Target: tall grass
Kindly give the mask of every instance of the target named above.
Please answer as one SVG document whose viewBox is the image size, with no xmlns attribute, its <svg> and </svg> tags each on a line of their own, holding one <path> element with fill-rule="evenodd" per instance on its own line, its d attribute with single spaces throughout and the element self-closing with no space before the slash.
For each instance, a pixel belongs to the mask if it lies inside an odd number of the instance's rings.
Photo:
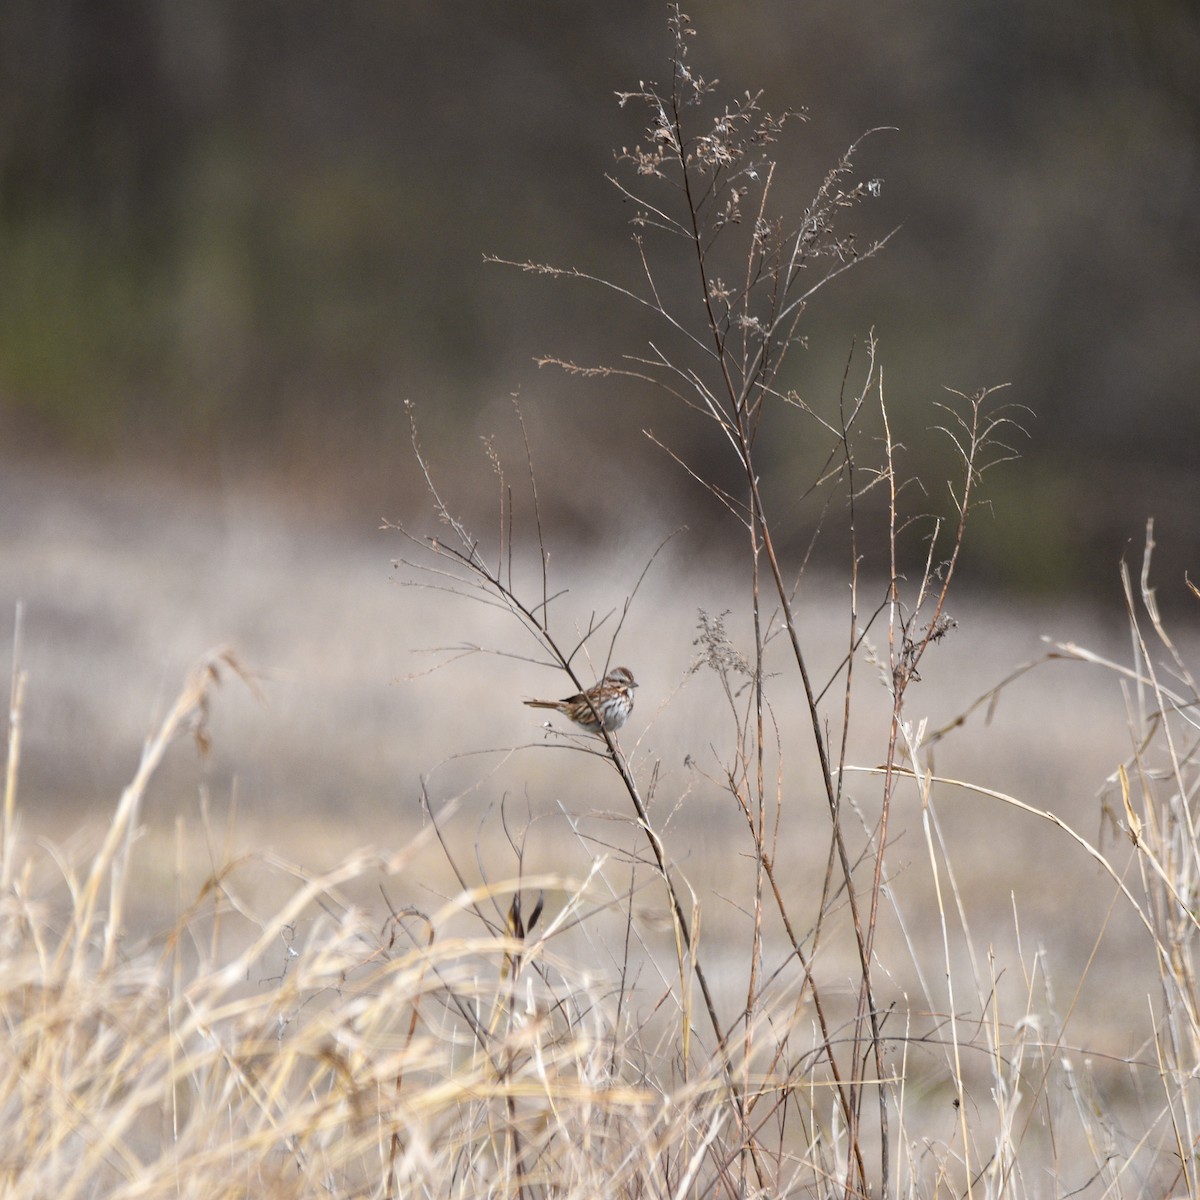
<svg viewBox="0 0 1200 1200">
<path fill-rule="evenodd" d="M 614 181 L 635 210 L 637 287 L 546 264 L 520 264 L 642 306 L 657 331 L 636 358 L 595 368 L 547 358 L 570 374 L 654 382 L 700 418 L 733 467 L 718 483 L 659 432 L 654 442 L 697 483 L 696 524 L 724 520 L 741 538 L 744 608 L 730 615 L 678 609 L 725 732 L 690 751 L 694 795 L 718 796 L 739 822 L 727 880 L 692 879 L 670 777 L 627 728 L 591 736 L 552 725 L 535 744 L 510 748 L 536 793 L 545 755 L 570 755 L 571 773 L 609 823 L 597 835 L 564 803 L 550 820 L 520 820 L 506 801 L 487 830 L 512 870 L 467 861 L 451 834 L 457 802 L 418 780 L 425 830 L 399 851 L 363 850 L 317 875 L 266 850 L 240 859 L 215 852 L 210 877 L 148 936 L 127 915 L 146 881 L 134 852 L 146 788 L 172 740 L 190 734 L 203 752 L 218 683 L 253 677 L 227 649 L 204 658 L 147 748 L 99 846 L 88 856 L 22 838 L 19 776 L 23 677 L 15 654 L 3 833 L 0 1002 L 8 1033 L 0 1073 L 4 1196 L 446 1196 L 579 1197 L 1196 1195 L 1197 1084 L 1197 685 L 1157 612 L 1147 547 L 1140 584 L 1124 576 L 1132 655 L 1124 665 L 1063 642 L 1048 655 L 1107 670 L 1126 697 L 1130 740 L 1105 790 L 1121 840 L 1092 841 L 1044 803 L 938 775 L 932 755 L 973 713 L 932 731 L 913 698 L 926 659 L 956 653 L 948 600 L 987 472 L 1011 457 L 1019 414 L 989 389 L 951 396 L 931 417 L 950 454 L 945 511 L 906 481 L 873 339 L 851 361 L 838 396 L 802 397 L 788 375 L 810 302 L 879 244 L 859 251 L 840 222 L 878 189 L 856 179 L 853 147 L 794 220 L 772 213 L 773 151 L 786 126 L 750 95 L 727 103 L 691 63 L 688 18 L 673 10 L 671 82 L 624 96 L 649 114 L 644 142 L 622 156 L 631 177 Z M 440 532 L 406 531 L 405 580 L 461 610 L 464 640 L 446 662 L 494 651 L 556 671 L 567 695 L 616 664 L 639 611 L 639 577 L 618 613 L 572 608 L 543 509 L 531 439 L 515 483 L 494 448 L 487 464 L 501 496 L 496 538 L 478 539 L 442 491 L 414 422 L 413 446 Z M 1133 915 L 1152 962 L 1145 1016 L 1118 1063 L 1100 1066 L 1072 1030 L 1091 959 L 1065 992 L 1022 913 L 1023 892 L 1059 888 L 1067 921 L 1071 874 L 1098 867 L 1111 878 L 1111 906 Z M 1010 846 L 1015 953 L 1006 961 L 975 928 L 970 890 L 943 825 L 961 794 L 1015 814 L 1023 837 L 1061 839 L 1061 875 L 1033 880 Z M 804 630 L 806 552 L 776 534 L 771 505 L 803 496 L 813 537 L 842 539 L 847 601 L 840 661 L 822 676 Z M 472 636 L 472 602 L 502 611 L 517 647 L 480 646 Z M 768 448 L 803 439 L 819 464 L 810 479 L 780 478 Z M 427 908 L 393 900 L 434 874 L 451 882 Z M 819 869 L 798 888 L 793 847 L 820 838 Z M 533 871 L 539 841 L 575 847 L 559 870 Z M 695 290 L 669 291 L 673 249 L 690 265 Z M 926 903 L 914 906 L 904 878 L 920 874 Z M 855 762 L 849 747 L 865 731 L 873 753 Z"/>
</svg>

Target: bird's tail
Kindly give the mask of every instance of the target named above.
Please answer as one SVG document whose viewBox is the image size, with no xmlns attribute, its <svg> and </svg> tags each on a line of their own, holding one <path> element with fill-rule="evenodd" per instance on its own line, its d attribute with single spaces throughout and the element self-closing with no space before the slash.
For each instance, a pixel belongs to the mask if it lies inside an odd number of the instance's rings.
<svg viewBox="0 0 1200 1200">
<path fill-rule="evenodd" d="M 550 709 L 557 709 L 559 706 L 559 702 L 554 701 L 538 700 L 526 700 L 523 702 L 526 706 Z"/>
</svg>

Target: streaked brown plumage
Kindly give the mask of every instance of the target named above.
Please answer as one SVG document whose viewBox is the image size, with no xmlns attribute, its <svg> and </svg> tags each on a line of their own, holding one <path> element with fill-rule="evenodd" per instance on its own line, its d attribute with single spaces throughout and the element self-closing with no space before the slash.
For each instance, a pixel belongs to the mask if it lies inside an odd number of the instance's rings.
<svg viewBox="0 0 1200 1200">
<path fill-rule="evenodd" d="M 638 686 L 628 668 L 616 667 L 594 686 L 586 691 L 561 700 L 525 700 L 525 704 L 531 707 L 552 709 L 561 713 L 589 732 L 598 732 L 601 726 L 610 732 L 622 727 L 632 710 L 634 702 L 633 689 Z"/>
</svg>

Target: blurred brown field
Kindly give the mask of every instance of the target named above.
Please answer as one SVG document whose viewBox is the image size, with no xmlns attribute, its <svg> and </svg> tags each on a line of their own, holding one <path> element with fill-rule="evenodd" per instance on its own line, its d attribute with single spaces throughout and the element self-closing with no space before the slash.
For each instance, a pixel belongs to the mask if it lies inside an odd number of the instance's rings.
<svg viewBox="0 0 1200 1200">
<path fill-rule="evenodd" d="M 597 854 L 619 863 L 641 843 L 607 767 L 551 717 L 549 729 L 520 699 L 564 694 L 565 680 L 532 660 L 535 651 L 502 612 L 421 585 L 415 572 L 392 563 L 414 549 L 370 514 L 353 531 L 320 530 L 265 494 L 199 494 L 162 480 L 45 472 L 10 464 L 4 471 L 0 596 L 9 615 L 23 603 L 19 666 L 27 673 L 19 803 L 21 837 L 63 843 L 74 856 L 97 843 L 151 733 L 198 655 L 217 644 L 232 647 L 260 695 L 228 671 L 210 706 L 208 755 L 182 737 L 151 784 L 143 812 L 133 924 L 147 932 L 169 925 L 224 856 L 268 850 L 319 873 L 356 847 L 399 850 L 425 825 L 422 789 L 435 809 L 455 801 L 443 829 L 473 884 L 548 870 L 584 878 Z M 655 556 L 662 535 L 645 523 L 614 531 L 604 544 L 551 556 L 552 587 L 570 588 L 552 607 L 563 632 L 620 607 L 650 563 L 618 638 L 613 661 L 631 665 L 642 686 L 621 741 L 640 780 L 655 778 L 651 803 L 670 857 L 702 900 L 702 946 L 737 961 L 746 941 L 744 822 L 718 784 L 729 749 L 729 710 L 711 671 L 694 669 L 697 613 L 724 614 L 733 641 L 746 641 L 747 584 L 736 563 L 706 555 L 703 538 L 685 530 Z M 1156 980 L 1152 950 L 1110 878 L 1060 829 L 976 792 L 938 786 L 935 817 L 978 955 L 992 947 L 1018 997 L 1037 957 L 1071 1013 L 1068 1038 L 1101 1054 L 1126 1055 Z M 1130 749 L 1122 681 L 1096 665 L 1054 660 L 1021 677 L 933 749 L 935 771 L 1050 810 L 1124 869 L 1132 851 L 1102 810 L 1123 816 L 1113 773 Z M 909 720 L 945 727 L 1017 667 L 1047 653 L 1046 638 L 1075 642 L 1119 663 L 1129 658 L 1114 585 L 1109 611 L 967 600 L 950 608 L 958 626 L 931 653 L 910 699 Z M 796 911 L 809 912 L 826 866 L 828 816 L 813 759 L 811 731 L 796 684 L 782 677 L 770 692 L 782 764 L 781 855 Z M 889 884 L 919 960 L 939 962 L 941 938 L 920 806 L 910 786 L 892 816 Z M 834 673 L 847 646 L 846 584 L 816 576 L 800 584 L 802 627 L 816 681 Z M 889 702 L 876 668 L 859 656 L 849 762 L 869 769 L 884 757 Z M 429 905 L 456 886 L 433 843 L 388 889 L 391 903 Z M 898 997 L 916 988 L 913 963 L 895 916 L 884 913 L 879 954 Z M 851 778 L 847 792 L 867 826 L 875 823 L 880 783 L 866 772 Z M 853 995 L 846 944 L 819 960 L 827 988 Z M 652 937 L 663 936 L 664 901 L 653 883 L 634 902 Z M 593 664 L 578 667 L 585 680 L 601 671 L 614 616 L 589 645 Z M 359 883 L 356 901 L 387 918 L 377 882 Z M 884 598 L 880 587 L 864 581 L 858 601 L 863 619 Z M 850 818 L 851 845 L 866 844 L 858 816 Z M 438 532 L 431 516 L 417 514 L 414 532 Z M 886 653 L 885 617 L 869 636 Z M 541 591 L 527 554 L 517 568 Z M 504 830 L 516 831 L 525 857 L 520 863 Z M 836 716 L 838 682 L 824 705 Z"/>
</svg>

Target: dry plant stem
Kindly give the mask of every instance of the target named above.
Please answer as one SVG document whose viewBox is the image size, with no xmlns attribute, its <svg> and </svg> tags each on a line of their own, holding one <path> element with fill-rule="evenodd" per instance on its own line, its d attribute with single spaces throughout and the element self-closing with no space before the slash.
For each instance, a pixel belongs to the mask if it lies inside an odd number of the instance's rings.
<svg viewBox="0 0 1200 1200">
<path fill-rule="evenodd" d="M 794 616 L 789 590 L 783 576 L 766 517 L 744 425 L 739 418 L 738 427 L 752 503 L 752 534 L 766 553 L 787 632 L 804 690 L 833 828 L 833 835 L 846 888 L 859 954 L 861 977 L 869 1009 L 880 1078 L 883 1079 L 881 1043 L 871 981 L 870 959 L 864 937 L 856 889 L 840 823 L 839 807 L 819 710 Z M 886 1097 L 881 1087 L 881 1195 L 887 1200 L 889 1174 Z M 848 1140 L 850 1151 L 856 1157 L 863 1189 L 867 1186 L 861 1158 L 861 1141 L 856 1135 L 854 1080 L 859 1072 L 856 1059 L 850 1094 L 847 1100 L 853 1122 Z M 853 1172 L 847 1172 L 847 1195 L 853 1194 Z"/>
<path fill-rule="evenodd" d="M 27 673 L 20 665 L 24 602 L 18 601 L 15 606 L 13 640 L 13 660 L 9 712 L 4 800 L 2 865 L 0 865 L 0 886 L 6 889 L 11 885 L 15 850 L 16 820 L 16 796 L 19 776 L 22 720 Z"/>
<path fill-rule="evenodd" d="M 842 738 L 839 753 L 838 781 L 836 809 L 840 811 L 843 775 L 850 719 L 851 680 L 854 657 L 858 646 L 856 590 L 858 562 L 854 536 L 854 509 L 855 485 L 852 449 L 849 438 L 850 427 L 865 401 L 875 376 L 875 345 L 873 337 L 868 348 L 870 363 L 866 379 L 850 414 L 842 408 L 842 442 L 851 508 L 851 581 L 850 650 L 845 661 L 847 672 L 845 691 Z M 809 957 L 805 955 L 802 940 L 794 929 L 775 876 L 773 851 L 769 853 L 759 837 L 760 864 L 771 885 L 774 898 L 788 938 L 803 969 L 803 975 L 798 987 L 797 1006 L 805 990 L 810 990 L 822 1038 L 822 1045 L 834 1082 L 837 1097 L 848 1128 L 852 1127 L 851 1104 L 833 1048 L 834 1042 L 821 995 L 812 974 Z M 814 955 L 819 942 L 821 927 L 829 903 L 836 838 L 830 843 L 830 860 L 817 909 L 817 918 L 812 934 Z M 860 1177 L 865 1180 L 865 1167 L 858 1142 L 852 1142 Z M 755 618 L 758 614 L 757 571 L 757 546 L 755 552 Z M 740 796 L 735 781 L 730 779 L 731 791 Z M 848 357 L 846 368 L 847 374 L 851 363 Z M 748 819 L 751 814 L 743 803 Z M 843 399 L 846 379 L 843 375 Z M 782 1044 L 775 1057 L 782 1053 Z M 759 749 L 762 744 L 760 727 Z"/>
<path fill-rule="evenodd" d="M 911 779 L 930 784 L 956 788 L 987 798 L 992 799 L 1051 824 L 1062 831 L 1092 859 L 1114 883 L 1152 940 L 1162 962 L 1170 964 L 1171 956 L 1156 929 L 1150 913 L 1140 904 L 1120 874 L 1103 852 L 1054 812 L 1031 805 L 1014 796 L 961 779 L 931 774 L 918 778 L 911 769 L 896 764 L 891 769 L 892 780 Z M 887 766 L 869 767 L 846 766 L 847 772 L 886 777 Z"/>
<path fill-rule="evenodd" d="M 418 1026 L 424 977 L 431 960 L 428 956 L 422 959 L 422 966 L 417 983 L 413 990 L 412 1010 L 404 1042 L 404 1049 L 406 1053 L 411 1046 Z M 389 1158 L 387 1168 L 387 1176 L 392 1195 L 399 1195 L 400 1185 L 397 1166 L 402 1150 L 400 1132 L 398 1128 L 392 1133 L 389 1145 Z M 431 950 L 436 937 L 436 929 L 427 916 L 410 909 L 406 915 L 418 916 L 427 926 L 426 950 Z M 394 1086 L 397 1102 L 401 1096 L 404 1074 L 402 1069 L 397 1072 Z M 399 923 L 400 914 L 392 910 L 391 919 L 394 925 Z"/>
<path fill-rule="evenodd" d="M 1147 523 L 1140 581 L 1140 603 L 1155 633 L 1172 660 L 1176 686 L 1167 689 L 1152 659 L 1138 611 L 1128 565 L 1122 561 L 1121 574 L 1135 668 L 1120 671 L 1134 682 L 1136 707 L 1127 720 L 1133 742 L 1130 759 L 1117 768 L 1124 813 L 1124 832 L 1135 849 L 1142 887 L 1149 900 L 1149 914 L 1167 950 L 1158 963 L 1163 1011 L 1153 1031 L 1154 1052 L 1165 1084 L 1168 1080 L 1167 1103 L 1179 1166 L 1168 1193 L 1197 1194 L 1195 1148 L 1200 1139 L 1200 1123 L 1191 1090 L 1179 1080 L 1194 1079 L 1200 1044 L 1200 998 L 1197 993 L 1195 947 L 1199 931 L 1194 904 L 1199 873 L 1192 807 L 1200 784 L 1196 767 L 1200 740 L 1195 712 L 1200 703 L 1200 688 L 1163 626 L 1150 579 L 1150 561 L 1154 545 L 1153 522 Z M 1167 763 L 1157 768 L 1152 759 L 1153 750 L 1164 745 Z M 1159 792 L 1169 787 L 1169 797 L 1164 804 Z M 1181 746 L 1180 734 L 1191 743 Z"/>
<path fill-rule="evenodd" d="M 709 330 L 729 410 L 717 416 L 732 441 L 745 472 L 750 504 L 749 532 L 753 567 L 753 598 L 756 640 L 756 704 L 761 718 L 762 656 L 757 565 L 760 552 L 766 553 L 793 653 L 803 684 L 839 856 L 858 947 L 863 994 L 869 1009 L 879 1079 L 883 1078 L 882 1050 L 871 981 L 870 956 L 858 908 L 857 895 L 838 815 L 838 803 L 819 710 L 794 617 L 790 595 L 774 547 L 754 465 L 753 441 L 765 383 L 759 375 L 770 361 L 771 336 L 762 339 L 741 385 L 735 383 L 720 320 L 713 309 L 706 268 L 706 248 L 700 221 L 699 205 L 693 193 L 682 122 L 678 62 L 673 77 L 672 97 L 675 146 L 690 224 L 690 239 L 694 252 Z M 848 1142 L 863 1189 L 867 1186 L 857 1131 L 856 1084 L 859 1072 L 856 1059 L 848 1104 L 851 1127 Z M 887 1200 L 889 1173 L 886 1096 L 881 1084 L 880 1096 L 882 1196 Z M 788 318 L 798 322 L 803 304 L 794 302 L 778 312 L 771 329 L 780 329 Z M 791 330 L 780 337 L 780 355 L 772 362 L 772 373 L 778 370 Z M 796 258 L 788 266 L 784 295 L 796 275 Z M 854 1171 L 847 1171 L 847 1196 L 854 1191 Z M 757 390 L 759 394 L 757 402 L 751 400 Z"/>
<path fill-rule="evenodd" d="M 1127 612 L 1141 661 L 1145 663 L 1147 682 L 1156 698 L 1162 695 L 1153 661 L 1139 627 L 1127 563 L 1121 562 L 1121 578 Z M 1162 626 L 1154 594 L 1148 579 L 1151 554 L 1154 546 L 1152 520 L 1147 525 L 1146 539 L 1140 583 L 1142 601 L 1161 640 L 1170 650 L 1174 649 Z M 1179 754 L 1170 722 L 1163 721 L 1161 726 L 1171 762 L 1172 775 L 1183 785 Z M 1194 864 L 1200 859 L 1200 845 L 1190 806 L 1180 805 L 1181 815 L 1186 822 L 1187 842 Z M 1174 658 L 1192 692 L 1196 695 L 1196 686 L 1179 656 L 1175 653 Z M 1160 700 L 1159 711 L 1163 711 Z"/>
<path fill-rule="evenodd" d="M 420 539 L 395 526 L 413 541 L 466 570 L 486 596 L 493 596 L 520 622 L 571 681 L 577 692 L 584 692 L 584 684 L 570 663 L 597 626 L 591 626 L 570 652 L 565 652 L 551 632 L 546 564 L 547 556 L 538 522 L 540 556 L 542 565 L 542 599 L 534 608 L 527 605 L 511 586 L 511 579 L 487 565 L 476 542 L 440 498 L 416 436 L 415 419 L 410 408 L 413 450 L 440 516 L 454 530 L 462 549 L 433 538 Z M 714 995 L 696 948 L 694 926 L 668 866 L 665 847 L 651 820 L 640 790 L 616 738 L 598 721 L 598 731 L 604 740 L 607 759 L 616 770 L 652 852 L 656 869 L 665 887 L 679 946 L 680 969 L 687 961 L 700 989 L 725 1081 L 741 1125 L 746 1131 L 745 1092 L 735 1081 L 727 1033 L 721 1027 Z M 743 1146 L 749 1153 L 759 1187 L 766 1187 L 767 1177 L 753 1140 L 746 1134 Z M 683 1012 L 684 1062 L 690 1031 L 690 1008 L 685 988 Z M 633 599 L 630 595 L 612 639 L 614 643 Z M 532 462 L 528 472 L 533 479 Z"/>
<path fill-rule="evenodd" d="M 495 597 L 513 614 L 568 677 L 577 691 L 583 693 L 586 687 L 571 665 L 575 653 L 594 629 L 590 629 L 571 652 L 563 651 L 549 628 L 549 597 L 545 573 L 547 556 L 538 523 L 539 545 L 543 567 L 542 601 L 533 609 L 522 601 L 498 569 L 493 571 L 479 554 L 478 545 L 458 519 L 453 517 L 437 490 L 417 439 L 414 414 L 409 406 L 413 448 L 429 492 L 443 521 L 454 530 L 462 550 L 435 538 L 418 539 L 399 526 L 393 526 L 412 540 L 465 569 L 482 587 L 483 595 Z M 715 998 L 696 951 L 692 924 L 670 872 L 663 844 L 653 826 L 641 792 L 615 737 L 598 722 L 608 758 L 617 773 L 635 811 L 638 823 L 648 839 L 659 876 L 665 885 L 681 947 L 700 988 L 708 1018 L 718 1044 L 718 1052 L 728 1087 L 741 1115 L 744 1106 L 731 1073 L 733 1068 L 726 1034 L 717 1015 Z M 757 1161 L 755 1165 L 761 1185 L 766 1180 Z M 628 612 L 628 600 L 621 621 Z"/>
<path fill-rule="evenodd" d="M 988 392 L 967 398 L 968 418 L 953 412 L 948 430 L 965 464 L 964 481 L 951 492 L 958 515 L 947 562 L 935 563 L 934 547 L 943 528 L 936 521 L 913 610 L 903 608 L 897 537 L 902 529 L 893 445 L 871 338 L 868 379 L 848 411 L 844 375 L 836 422 L 821 417 L 797 393 L 780 387 L 780 373 L 809 300 L 818 290 L 883 247 L 886 238 L 861 252 L 833 226 L 837 211 L 878 192 L 874 181 L 841 187 L 859 143 L 855 143 L 826 176 L 798 227 L 767 217 L 776 164 L 753 156 L 776 139 L 783 122 L 763 114 L 751 92 L 727 105 L 705 129 L 703 107 L 715 87 L 687 63 L 688 19 L 673 5 L 669 19 L 675 47 L 669 91 L 646 85 L 620 98 L 642 100 L 651 111 L 646 143 L 618 156 L 634 170 L 675 190 L 679 209 L 612 181 L 639 208 L 633 224 L 683 239 L 700 285 L 698 312 L 686 312 L 660 287 L 642 235 L 633 237 L 644 283 L 639 292 L 588 273 L 524 263 L 522 269 L 593 282 L 655 314 L 700 362 L 677 360 L 653 342 L 631 369 L 583 368 L 562 359 L 543 358 L 572 373 L 649 380 L 710 421 L 736 457 L 744 480 L 738 496 L 709 480 L 649 430 L 646 434 L 743 525 L 747 538 L 754 655 L 745 710 L 733 712 L 739 741 L 724 781 L 746 820 L 755 853 L 751 951 L 742 1022 L 743 1061 L 748 1071 L 772 974 L 763 968 L 768 890 L 802 971 L 798 997 L 811 990 L 844 1134 L 820 1152 L 848 1196 L 870 1191 L 863 1155 L 862 1106 L 871 1086 L 878 1097 L 882 1195 L 886 1199 L 892 1186 L 888 1077 L 872 968 L 891 812 L 902 742 L 912 740 L 903 719 L 905 691 L 925 650 L 949 626 L 944 609 L 977 479 L 987 465 L 982 451 L 1007 419 L 982 411 Z M 820 707 L 838 672 L 817 694 L 795 619 L 798 584 L 786 584 L 755 461 L 755 444 L 771 401 L 802 412 L 833 438 L 829 453 L 804 497 L 832 483 L 849 490 L 851 589 L 849 641 L 840 740 L 835 750 Z M 892 700 L 880 815 L 863 853 L 872 863 L 869 897 L 857 882 L 841 819 L 856 654 L 862 639 L 858 618 L 857 481 L 850 431 L 876 386 L 886 435 L 885 465 L 862 490 L 887 482 L 889 495 L 890 585 L 888 607 Z M 762 610 L 767 572 L 775 589 L 781 621 L 805 694 L 831 825 L 828 864 L 808 954 L 790 918 L 775 871 L 784 796 L 782 765 L 776 781 L 774 829 L 768 815 L 766 741 L 774 720 L 766 692 L 766 650 L 776 631 Z M 823 1002 L 810 969 L 834 895 L 844 892 L 857 951 L 858 998 L 849 1039 L 850 1064 L 839 1063 Z M 743 221 L 743 201 L 756 192 L 754 220 L 743 225 L 748 243 L 737 287 L 724 283 L 717 241 Z M 625 782 L 670 892 L 678 931 L 687 931 L 684 910 L 670 884 L 664 857 L 615 740 L 605 735 L 609 756 Z M 744 1121 L 757 1107 L 757 1096 L 743 1112 L 743 1136 L 752 1154 L 763 1143 Z M 833 260 L 808 287 L 806 270 L 821 257 Z M 531 629 L 543 639 L 547 596 Z M 773 1069 L 790 1034 L 786 1032 L 770 1057 Z M 571 657 L 550 649 L 568 672 Z M 684 127 L 698 109 L 697 134 Z M 933 616 L 920 628 L 917 619 L 928 606 Z M 692 939 L 680 936 L 681 958 Z M 704 974 L 695 973 L 707 1002 Z"/>
<path fill-rule="evenodd" d="M 896 540 L 900 525 L 897 495 L 895 452 L 886 406 L 880 386 L 880 409 L 885 431 L 885 477 L 889 491 L 890 614 L 889 623 L 889 657 L 893 699 L 874 872 L 872 880 L 866 946 L 868 959 L 872 955 L 883 881 L 883 866 L 900 739 L 908 734 L 902 721 L 907 684 L 918 677 L 918 665 L 930 645 L 942 635 L 945 603 L 963 544 L 967 515 L 973 505 L 973 486 L 986 468 L 1004 460 L 1004 454 L 985 461 L 984 451 L 994 445 L 1011 457 L 1011 449 L 998 440 L 997 431 L 1012 421 L 1002 413 L 985 415 L 983 406 L 995 389 L 986 389 L 970 397 L 959 396 L 967 404 L 968 418 L 953 413 L 959 432 L 944 428 L 962 458 L 962 480 L 958 491 L 950 491 L 957 514 L 948 557 L 935 571 L 934 558 L 941 527 L 937 521 L 930 536 L 926 563 L 912 612 L 906 619 L 901 609 L 899 559 Z M 865 1012 L 869 1016 L 874 1006 L 865 988 L 860 996 L 856 1025 L 861 1027 Z M 929 597 L 933 596 L 933 612 L 924 626 L 916 625 Z M 884 1077 L 878 1044 L 876 1049 L 881 1081 Z M 965 1113 L 960 1112 L 965 1139 Z M 878 1036 L 872 1019 L 873 1036 Z"/>
<path fill-rule="evenodd" d="M 715 1000 L 695 948 L 692 927 L 668 868 L 665 852 L 661 839 L 654 829 L 636 783 L 613 734 L 600 724 L 599 730 L 607 745 L 610 760 L 620 776 L 654 855 L 657 870 L 666 888 L 678 937 L 700 989 L 711 1025 L 718 1042 L 717 1050 L 723 1074 L 744 1131 L 748 1129 L 746 1103 L 733 1078 L 733 1067 L 726 1034 L 722 1029 L 717 1014 Z M 759 1187 L 765 1187 L 767 1178 L 761 1163 L 756 1141 L 743 1134 L 744 1147 L 749 1152 Z M 685 1008 L 685 1036 L 690 1022 Z"/>
<path fill-rule="evenodd" d="M 766 818 L 765 809 L 764 754 L 765 750 L 763 681 L 765 672 L 763 657 L 763 638 L 759 597 L 759 562 L 758 547 L 751 543 L 753 619 L 755 651 L 754 689 L 755 719 L 755 797 L 757 802 L 751 823 L 752 833 L 757 851 L 755 858 L 753 925 L 744 1028 L 744 1093 L 749 1095 L 749 1068 L 752 1052 L 759 961 L 761 955 L 763 904 L 762 906 Z"/>
<path fill-rule="evenodd" d="M 106 874 L 109 878 L 110 906 L 106 922 L 101 963 L 103 971 L 111 970 L 122 925 L 126 875 L 137 822 L 137 815 L 147 784 L 160 763 L 169 745 L 189 721 L 195 720 L 193 728 L 202 750 L 206 746 L 203 725 L 209 690 L 221 680 L 220 669 L 223 664 L 249 683 L 249 677 L 232 651 L 225 647 L 208 653 L 192 671 L 187 684 L 155 735 L 147 742 L 135 777 L 123 793 L 104 843 L 95 860 L 74 912 L 72 935 L 61 942 L 60 955 L 73 943 L 74 951 L 71 973 L 77 975 L 83 970 L 100 890 Z"/>
<path fill-rule="evenodd" d="M 788 588 L 784 580 L 763 508 L 752 457 L 743 422 L 738 420 L 738 430 L 752 503 L 751 518 L 751 536 L 756 558 L 759 549 L 766 554 L 795 660 L 801 677 L 819 759 L 821 775 L 831 815 L 833 834 L 845 884 L 858 946 L 863 983 L 867 994 L 871 994 L 869 960 L 864 942 L 856 889 L 840 823 L 839 810 L 820 714 L 795 621 Z M 859 1075 L 856 1058 L 849 1095 L 844 1092 L 824 1015 L 817 1004 L 829 1061 L 841 1103 L 850 1123 L 848 1150 L 854 1157 L 862 1189 L 866 1188 L 865 1166 L 861 1156 L 861 1141 L 856 1135 L 854 1079 Z M 886 1128 L 886 1110 L 885 1106 L 881 1118 L 883 1128 L 881 1174 L 884 1200 L 888 1195 L 886 1181 L 889 1175 Z M 873 999 L 870 1006 L 876 1053 L 882 1058 Z M 791 932 L 792 945 L 811 980 L 799 942 Z M 847 1195 L 853 1194 L 854 1171 L 847 1171 Z M 782 911 L 782 897 L 776 887 L 774 896 Z M 761 690 L 762 670 L 757 673 L 756 687 Z M 756 621 L 758 612 L 757 591 L 754 597 Z"/>
<path fill-rule="evenodd" d="M 802 967 L 802 975 L 797 985 L 794 1011 L 798 1012 L 806 991 L 810 993 L 821 1036 L 821 1051 L 829 1067 L 838 1103 L 848 1127 L 850 1123 L 850 1100 L 834 1049 L 835 1038 L 827 1016 L 823 997 L 814 977 L 811 965 L 812 957 L 804 952 L 804 938 L 794 926 L 780 887 L 775 866 L 775 853 L 767 847 L 756 826 L 756 811 L 733 774 L 728 774 L 726 780 L 729 791 L 738 801 L 756 847 L 756 869 L 767 881 L 792 952 Z M 829 877 L 827 873 L 823 894 L 813 932 L 814 952 L 829 893 Z M 772 1072 L 784 1051 L 786 1042 L 780 1041 L 768 1066 L 767 1073 Z M 856 1150 L 856 1160 L 861 1174 L 865 1179 L 865 1167 L 859 1146 Z M 759 893 L 756 888 L 755 927 L 761 922 Z M 756 1107 L 756 1101 L 751 1101 L 747 1108 L 748 1114 Z M 749 1054 L 750 1040 L 747 1035 L 747 1050 Z"/>
</svg>

